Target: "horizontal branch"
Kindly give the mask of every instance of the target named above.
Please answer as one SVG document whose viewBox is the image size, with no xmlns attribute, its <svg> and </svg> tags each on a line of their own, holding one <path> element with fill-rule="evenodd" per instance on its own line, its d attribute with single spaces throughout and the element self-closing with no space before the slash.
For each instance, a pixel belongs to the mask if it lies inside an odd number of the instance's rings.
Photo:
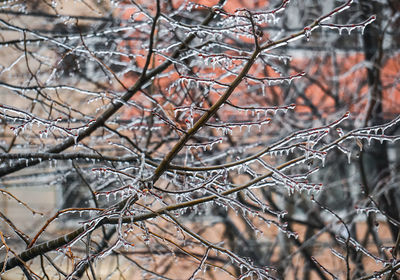
<svg viewBox="0 0 400 280">
<path fill-rule="evenodd" d="M 53 240 L 37 245 L 23 252 L 16 257 L 9 259 L 5 265 L 4 262 L 0 263 L 0 267 L 5 267 L 5 271 L 11 269 L 17 266 L 21 263 L 20 259 L 25 262 L 30 260 L 38 256 L 66 245 L 85 232 L 87 225 L 85 225 L 70 233 Z M 147 213 L 135 216 L 122 218 L 122 222 L 126 224 L 151 219 L 161 215 L 167 211 L 172 211 L 186 208 L 212 201 L 219 197 L 215 195 L 212 195 L 185 202 L 164 207 L 154 211 L 150 211 Z M 242 185 L 237 186 L 233 186 L 233 188 L 219 194 L 223 196 L 229 195 L 240 191 L 254 185 L 259 182 L 271 176 L 274 172 L 270 171 Z M 97 228 L 103 225 L 119 224 L 121 220 L 120 218 L 109 218 L 105 217 L 98 221 L 95 228 Z M 320 151 L 329 150 L 335 145 L 343 141 L 347 138 L 351 136 L 352 132 L 349 132 L 328 145 L 324 146 Z M 282 164 L 275 168 L 277 170 L 283 169 L 296 163 L 305 160 L 306 156 L 301 156 Z"/>
</svg>

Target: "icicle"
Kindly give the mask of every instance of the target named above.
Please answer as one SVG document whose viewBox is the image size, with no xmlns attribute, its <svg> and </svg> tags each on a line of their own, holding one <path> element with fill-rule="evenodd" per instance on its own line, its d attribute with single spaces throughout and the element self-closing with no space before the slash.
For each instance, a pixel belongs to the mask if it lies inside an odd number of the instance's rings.
<svg viewBox="0 0 400 280">
<path fill-rule="evenodd" d="M 304 29 L 304 33 L 307 41 L 311 40 L 310 39 L 311 33 L 311 28 L 309 27 L 305 27 Z"/>
</svg>

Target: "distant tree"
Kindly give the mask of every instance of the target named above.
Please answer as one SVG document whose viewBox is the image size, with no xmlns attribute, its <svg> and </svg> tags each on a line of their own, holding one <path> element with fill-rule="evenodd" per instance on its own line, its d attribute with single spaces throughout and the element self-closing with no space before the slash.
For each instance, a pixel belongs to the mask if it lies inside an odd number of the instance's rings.
<svg viewBox="0 0 400 280">
<path fill-rule="evenodd" d="M 58 209 L 48 209 L 35 229 L 9 218 L 1 208 L 0 253 L 0 272 L 5 277 L 18 266 L 27 279 L 83 278 L 152 279 L 280 279 L 284 278 L 323 279 L 398 278 L 400 237 L 399 232 L 398 147 L 400 118 L 398 107 L 400 73 L 398 29 L 400 10 L 395 1 L 301 1 L 254 1 L 247 4 L 239 0 L 183 1 L 46 1 L 9 1 L 0 3 L 1 45 L 0 88 L 1 149 L 0 158 L 1 193 L 34 214 L 38 213 L 29 201 L 21 201 L 13 190 L 46 184 L 56 184 L 62 189 Z"/>
</svg>

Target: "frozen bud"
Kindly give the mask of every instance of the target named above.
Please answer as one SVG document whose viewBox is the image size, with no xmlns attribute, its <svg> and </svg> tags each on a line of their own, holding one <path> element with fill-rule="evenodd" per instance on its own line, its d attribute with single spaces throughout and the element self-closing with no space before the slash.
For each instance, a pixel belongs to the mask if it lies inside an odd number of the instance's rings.
<svg viewBox="0 0 400 280">
<path fill-rule="evenodd" d="M 263 30 L 258 26 L 255 26 L 255 35 L 260 38 L 264 36 Z"/>
</svg>

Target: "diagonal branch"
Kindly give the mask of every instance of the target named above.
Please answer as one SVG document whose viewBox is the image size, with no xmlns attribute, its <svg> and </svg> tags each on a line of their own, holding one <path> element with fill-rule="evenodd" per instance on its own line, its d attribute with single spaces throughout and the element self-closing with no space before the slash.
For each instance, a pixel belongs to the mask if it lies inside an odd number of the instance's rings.
<svg viewBox="0 0 400 280">
<path fill-rule="evenodd" d="M 102 114 L 84 130 L 75 137 L 69 137 L 64 142 L 54 146 L 44 152 L 49 153 L 59 153 L 74 145 L 92 134 L 96 130 L 104 125 L 109 118 L 111 117 L 131 98 L 151 79 L 164 71 L 172 64 L 172 60 L 167 60 L 157 67 L 149 71 L 143 72 L 143 75 L 136 82 L 120 99 L 121 101 L 114 100 Z M 26 160 L 24 159 L 0 168 L 0 177 L 2 177 L 27 167 L 36 165 L 41 162 L 37 159 L 32 159 Z M 195 38 L 195 34 L 190 34 L 178 47 L 171 56 L 174 59 L 178 57 L 182 50 L 184 50 L 189 43 Z M 213 9 L 204 20 L 201 25 L 205 25 L 209 24 L 216 14 Z M 150 50 L 148 56 L 153 55 Z"/>
</svg>

